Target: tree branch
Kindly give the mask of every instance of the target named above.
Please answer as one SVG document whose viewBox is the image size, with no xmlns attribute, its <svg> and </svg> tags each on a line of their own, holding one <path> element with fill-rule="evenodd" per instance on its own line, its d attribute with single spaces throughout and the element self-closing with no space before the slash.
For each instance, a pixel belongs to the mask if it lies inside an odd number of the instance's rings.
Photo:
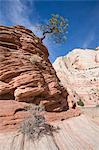
<svg viewBox="0 0 99 150">
<path fill-rule="evenodd" d="M 47 33 L 52 33 L 54 28 L 56 27 L 54 27 L 49 30 L 51 31 L 47 31 L 43 32 L 43 37 L 41 39 L 41 43 L 45 38 Z"/>
</svg>

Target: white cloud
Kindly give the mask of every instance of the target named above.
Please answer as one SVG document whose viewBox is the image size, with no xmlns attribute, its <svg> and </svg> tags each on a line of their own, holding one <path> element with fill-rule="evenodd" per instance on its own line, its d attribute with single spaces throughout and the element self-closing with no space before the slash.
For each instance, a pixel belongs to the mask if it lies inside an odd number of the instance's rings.
<svg viewBox="0 0 99 150">
<path fill-rule="evenodd" d="M 28 0 L 31 4 L 32 7 L 29 7 L 24 3 L 20 0 L 1 0 L 0 4 L 1 3 L 4 3 L 2 4 L 4 5 L 0 6 L 4 8 L 0 8 L 0 24 L 6 25 L 9 24 L 9 21 L 11 25 L 21 25 L 25 26 L 30 29 L 33 30 L 31 29 L 36 29 L 32 27 L 34 26 L 33 25 L 29 17 L 30 14 L 31 16 L 31 10 L 33 14 L 34 11 L 33 17 L 35 17 L 35 13 L 36 14 L 33 0 Z"/>
<path fill-rule="evenodd" d="M 94 40 L 95 38 L 96 40 L 96 34 L 98 34 L 97 31 L 97 27 L 99 26 L 97 26 L 99 18 L 99 5 L 95 5 L 91 11 L 90 14 L 91 17 L 88 19 L 88 26 L 89 24 L 88 29 L 88 33 L 86 35 L 85 42 L 83 44 L 83 48 L 88 48 L 88 47 Z M 89 31 L 90 28 L 90 33 Z"/>
<path fill-rule="evenodd" d="M 95 32 L 93 31 L 91 31 L 87 36 L 84 43 L 83 44 L 83 48 L 88 48 L 88 47 L 93 41 L 95 37 Z"/>
</svg>

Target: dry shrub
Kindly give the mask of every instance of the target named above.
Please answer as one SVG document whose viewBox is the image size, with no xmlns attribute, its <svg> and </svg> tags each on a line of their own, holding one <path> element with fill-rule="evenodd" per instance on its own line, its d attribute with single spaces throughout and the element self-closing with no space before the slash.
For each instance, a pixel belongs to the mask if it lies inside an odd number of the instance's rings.
<svg viewBox="0 0 99 150">
<path fill-rule="evenodd" d="M 39 63 L 42 61 L 42 58 L 39 56 L 35 54 L 30 57 L 30 61 L 32 64 Z"/>
<path fill-rule="evenodd" d="M 77 104 L 80 106 L 84 106 L 84 103 L 80 98 L 78 102 L 77 100 Z"/>
<path fill-rule="evenodd" d="M 56 128 L 51 125 L 47 123 L 45 117 L 41 114 L 40 114 L 44 109 L 44 107 L 38 106 L 34 106 L 34 105 L 30 108 L 29 112 L 30 111 L 32 115 L 30 116 L 32 117 L 27 118 L 21 123 L 20 128 L 21 133 L 28 136 L 28 138 L 33 140 L 40 139 L 40 137 L 45 136 L 43 135 L 48 135 L 53 136 L 53 132 L 57 132 L 58 128 L 59 129 L 58 127 Z"/>
</svg>

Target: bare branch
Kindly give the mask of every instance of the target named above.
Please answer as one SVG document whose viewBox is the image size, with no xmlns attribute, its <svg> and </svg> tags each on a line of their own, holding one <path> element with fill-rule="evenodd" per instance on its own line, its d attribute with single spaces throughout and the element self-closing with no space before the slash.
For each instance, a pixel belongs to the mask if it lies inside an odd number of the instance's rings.
<svg viewBox="0 0 99 150">
<path fill-rule="evenodd" d="M 41 38 L 41 42 L 45 39 L 46 35 L 46 34 L 51 33 L 53 33 L 54 26 L 51 30 L 50 28 L 50 31 L 47 31 L 43 32 L 43 37 Z"/>
</svg>

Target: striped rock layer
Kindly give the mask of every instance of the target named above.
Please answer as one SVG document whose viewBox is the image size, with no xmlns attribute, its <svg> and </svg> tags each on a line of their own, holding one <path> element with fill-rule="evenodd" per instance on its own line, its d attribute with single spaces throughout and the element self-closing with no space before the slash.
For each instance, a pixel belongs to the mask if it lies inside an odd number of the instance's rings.
<svg viewBox="0 0 99 150">
<path fill-rule="evenodd" d="M 18 112 L 23 112 L 25 105 L 27 106 L 29 103 L 40 104 L 44 104 L 46 110 L 49 111 L 60 111 L 64 109 L 66 110 L 68 108 L 67 99 L 67 92 L 64 88 L 60 86 L 58 77 L 57 76 L 53 67 L 48 58 L 49 54 L 47 49 L 43 44 L 40 39 L 33 34 L 33 32 L 26 28 L 22 26 L 14 26 L 8 27 L 4 26 L 0 26 L 0 116 L 3 117 L 3 118 L 0 118 L 3 122 L 5 126 L 9 125 L 6 120 L 6 123 L 4 123 L 4 116 L 5 118 L 6 116 L 9 121 L 12 119 L 12 123 L 10 121 L 10 126 L 14 124 L 13 123 L 18 124 L 16 123 L 21 121 L 19 120 L 25 117 L 27 113 L 18 116 L 14 118 L 12 117 Z"/>
<path fill-rule="evenodd" d="M 61 57 L 58 57 L 55 61 L 53 65 L 61 82 L 61 83 L 67 90 L 69 94 L 68 98 L 69 106 L 72 107 L 72 103 L 80 100 L 83 101 L 84 105 L 87 106 L 92 106 L 90 107 L 97 106 L 99 103 L 99 50 L 98 46 L 95 50 L 91 49 L 75 49 L 65 56 Z"/>
</svg>

